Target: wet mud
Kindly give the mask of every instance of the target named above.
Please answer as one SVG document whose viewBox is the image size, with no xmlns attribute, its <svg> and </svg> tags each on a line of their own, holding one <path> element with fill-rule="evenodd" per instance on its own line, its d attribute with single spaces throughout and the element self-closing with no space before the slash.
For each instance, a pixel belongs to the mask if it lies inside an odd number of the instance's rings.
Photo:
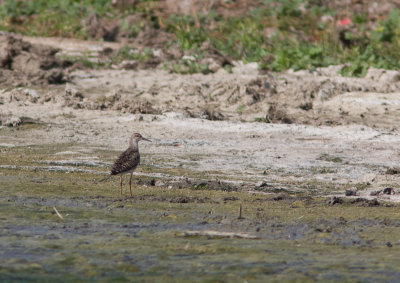
<svg viewBox="0 0 400 283">
<path fill-rule="evenodd" d="M 362 198 L 355 199 L 322 197 L 305 192 L 292 192 L 281 190 L 260 193 L 265 184 L 255 184 L 252 189 L 258 193 L 249 193 L 249 185 L 231 188 L 214 186 L 212 181 L 202 181 L 194 174 L 191 178 L 195 184 L 182 183 L 177 187 L 165 177 L 183 174 L 178 170 L 164 170 L 146 164 L 134 181 L 134 197 L 128 197 L 127 178 L 124 184 L 124 196 L 119 196 L 118 177 L 102 181 L 108 167 L 102 163 L 79 162 L 59 163 L 53 160 L 58 166 L 79 169 L 91 169 L 91 172 L 39 169 L 51 159 L 59 159 L 72 151 L 70 144 L 57 144 L 52 147 L 30 146 L 1 148 L 0 164 L 4 165 L 13 161 L 28 166 L 19 168 L 0 167 L 1 259 L 0 278 L 7 280 L 50 280 L 61 278 L 66 281 L 85 280 L 146 280 L 183 281 L 193 279 L 201 281 L 230 281 L 239 278 L 250 281 L 271 280 L 341 281 L 348 280 L 371 282 L 378 280 L 395 280 L 400 274 L 397 264 L 400 246 L 398 239 L 400 222 L 397 204 L 381 201 L 371 202 Z M 115 153 L 102 151 L 99 156 L 107 165 L 108 156 Z M 160 173 L 145 176 L 146 171 Z"/>
</svg>

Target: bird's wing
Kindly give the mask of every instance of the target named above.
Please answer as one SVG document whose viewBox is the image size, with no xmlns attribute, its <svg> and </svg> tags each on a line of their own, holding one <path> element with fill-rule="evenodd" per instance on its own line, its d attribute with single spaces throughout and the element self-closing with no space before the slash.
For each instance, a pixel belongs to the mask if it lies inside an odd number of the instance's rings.
<svg viewBox="0 0 400 283">
<path fill-rule="evenodd" d="M 111 175 L 114 175 L 126 172 L 134 169 L 139 165 L 140 161 L 140 156 L 138 151 L 129 148 L 121 154 L 117 160 L 115 162 L 111 170 Z"/>
</svg>

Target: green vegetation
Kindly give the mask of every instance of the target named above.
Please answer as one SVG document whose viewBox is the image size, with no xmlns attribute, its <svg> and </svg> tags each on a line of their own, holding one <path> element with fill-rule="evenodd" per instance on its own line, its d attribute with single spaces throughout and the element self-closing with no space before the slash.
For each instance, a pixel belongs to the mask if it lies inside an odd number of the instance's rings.
<svg viewBox="0 0 400 283">
<path fill-rule="evenodd" d="M 266 117 L 256 117 L 254 120 L 254 122 L 257 122 L 270 123 L 270 120 Z"/>
<path fill-rule="evenodd" d="M 100 22 L 104 19 L 119 24 L 119 32 L 126 38 L 135 38 L 144 30 L 149 28 L 168 33 L 172 36 L 163 44 L 165 48 L 180 48 L 186 53 L 199 58 L 206 52 L 202 47 L 205 42 L 209 43 L 221 53 L 234 59 L 260 63 L 260 68 L 267 70 L 282 71 L 291 68 L 295 70 L 316 68 L 336 64 L 346 64 L 342 71 L 343 76 L 364 76 L 370 66 L 388 69 L 398 69 L 400 65 L 400 30 L 399 11 L 393 8 L 389 14 L 373 17 L 369 14 L 368 3 L 360 4 L 365 6 L 360 9 L 342 8 L 334 2 L 322 5 L 319 1 L 303 0 L 294 0 L 274 1 L 268 0 L 248 1 L 248 8 L 244 9 L 233 0 L 224 5 L 217 4 L 206 13 L 201 9 L 195 7 L 190 15 L 176 14 L 169 14 L 165 8 L 160 8 L 159 1 L 142 0 L 126 7 L 113 6 L 110 0 L 65 0 L 59 1 L 3 0 L 0 5 L 0 29 L 30 35 L 73 37 L 87 39 L 92 37 L 90 18 Z M 184 60 L 165 65 L 167 69 L 179 73 L 208 72 L 207 66 Z M 92 63 L 86 62 L 86 65 L 94 67 Z M 133 14 L 136 20 L 129 20 Z"/>
<path fill-rule="evenodd" d="M 1 29 L 30 35 L 41 36 L 51 36 L 74 37 L 87 39 L 89 37 L 85 28 L 82 24 L 82 20 L 92 15 L 105 16 L 113 12 L 110 8 L 111 0 L 69 0 L 29 1 L 19 1 L 7 0 L 2 2 L 0 7 Z"/>
</svg>

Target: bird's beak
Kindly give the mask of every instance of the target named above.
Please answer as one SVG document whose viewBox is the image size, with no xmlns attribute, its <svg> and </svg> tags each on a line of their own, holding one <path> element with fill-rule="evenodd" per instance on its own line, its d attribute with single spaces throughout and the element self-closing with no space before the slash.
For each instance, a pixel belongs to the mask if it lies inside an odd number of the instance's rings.
<svg viewBox="0 0 400 283">
<path fill-rule="evenodd" d="M 150 142 L 153 142 L 151 140 L 144 138 L 142 138 L 142 140 Z"/>
</svg>

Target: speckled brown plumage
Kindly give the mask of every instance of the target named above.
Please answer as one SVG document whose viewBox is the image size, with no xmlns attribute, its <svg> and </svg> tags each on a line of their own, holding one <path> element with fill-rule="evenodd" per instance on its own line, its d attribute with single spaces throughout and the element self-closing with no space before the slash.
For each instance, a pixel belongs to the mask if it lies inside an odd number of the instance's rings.
<svg viewBox="0 0 400 283">
<path fill-rule="evenodd" d="M 130 193 L 132 197 L 132 188 L 131 190 L 132 176 L 133 172 L 140 163 L 139 145 L 138 147 L 139 141 L 143 140 L 151 142 L 151 140 L 144 138 L 138 133 L 134 133 L 130 138 L 129 145 L 128 149 L 123 152 L 114 163 L 110 173 L 112 175 L 120 175 L 120 194 L 122 197 L 122 174 L 126 173 L 130 173 L 130 182 L 129 180 L 130 188 Z"/>
<path fill-rule="evenodd" d="M 136 169 L 136 168 L 140 163 L 140 155 L 138 149 L 134 148 L 129 148 L 123 152 L 114 163 L 114 164 L 111 170 L 111 175 L 116 175 L 124 173 L 127 173 Z"/>
</svg>

